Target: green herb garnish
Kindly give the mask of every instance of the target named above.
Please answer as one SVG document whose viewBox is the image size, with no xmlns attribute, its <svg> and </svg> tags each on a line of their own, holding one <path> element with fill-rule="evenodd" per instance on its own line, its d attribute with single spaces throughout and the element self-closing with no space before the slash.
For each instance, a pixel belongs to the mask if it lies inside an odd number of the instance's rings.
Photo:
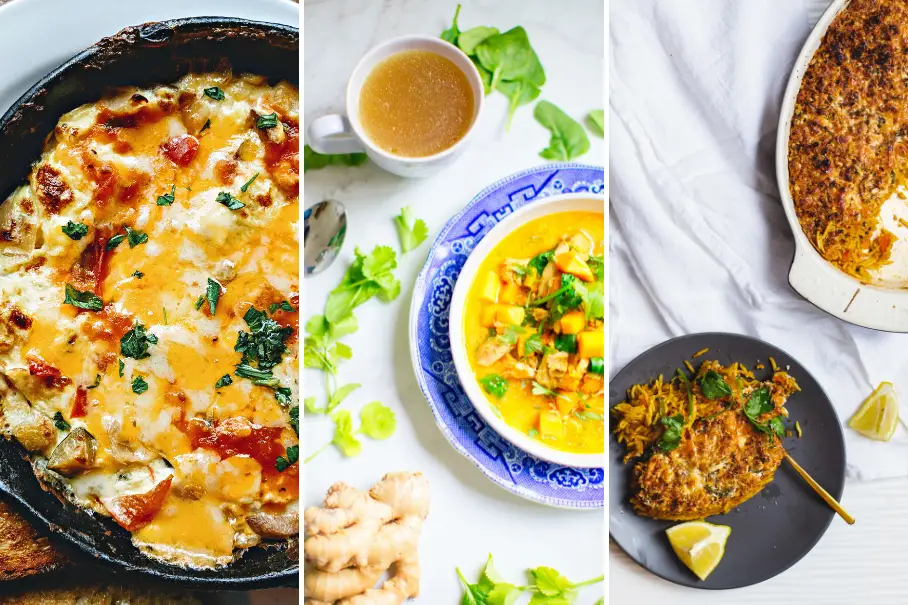
<svg viewBox="0 0 908 605">
<path fill-rule="evenodd" d="M 139 279 L 143 278 L 145 274 L 142 272 L 138 270 L 137 270 L 133 272 L 131 276 L 136 278 Z"/>
<path fill-rule="evenodd" d="M 73 240 L 79 240 L 88 233 L 88 226 L 81 223 L 75 223 L 69 220 L 66 225 L 62 226 L 61 231 Z"/>
<path fill-rule="evenodd" d="M 94 389 L 98 387 L 100 385 L 102 378 L 100 374 L 96 374 L 96 376 L 95 380 L 93 384 L 86 387 L 86 389 Z"/>
<path fill-rule="evenodd" d="M 226 374 L 218 380 L 215 385 L 215 388 L 221 388 L 232 384 L 232 377 L 228 374 Z"/>
<path fill-rule="evenodd" d="M 221 291 L 221 287 L 220 283 L 209 277 L 207 281 L 206 297 L 211 315 L 215 315 L 217 305 Z"/>
<path fill-rule="evenodd" d="M 81 309 L 93 311 L 101 311 L 103 307 L 103 301 L 91 291 L 87 291 L 83 292 L 78 290 L 71 284 L 67 283 L 65 287 L 65 295 L 63 303 L 72 305 Z"/>
<path fill-rule="evenodd" d="M 109 239 L 106 246 L 106 250 L 110 251 L 117 247 L 122 241 L 126 239 L 126 234 L 117 234 Z"/>
<path fill-rule="evenodd" d="M 682 434 L 684 420 L 683 415 L 679 414 L 669 417 L 660 417 L 660 422 L 664 428 L 662 435 L 656 444 L 658 448 L 664 451 L 671 451 L 679 446 Z"/>
<path fill-rule="evenodd" d="M 717 372 L 713 370 L 708 370 L 699 380 L 700 387 L 703 394 L 707 399 L 713 400 L 732 395 L 732 390 L 722 376 Z"/>
<path fill-rule="evenodd" d="M 224 101 L 225 97 L 223 90 L 218 87 L 212 87 L 203 89 L 203 93 L 214 100 L 219 101 Z"/>
<path fill-rule="evenodd" d="M 146 392 L 149 387 L 147 383 L 142 376 L 136 376 L 133 380 L 131 385 L 132 391 L 136 394 L 141 394 Z"/>
<path fill-rule="evenodd" d="M 175 183 L 172 187 L 171 192 L 167 194 L 164 194 L 158 197 L 156 203 L 159 206 L 169 206 L 173 204 L 175 200 Z"/>
<path fill-rule="evenodd" d="M 248 181 L 241 186 L 240 191 L 244 193 L 247 192 L 248 189 L 257 178 L 259 175 L 259 173 L 257 173 L 251 177 Z"/>
<path fill-rule="evenodd" d="M 540 152 L 540 156 L 546 159 L 558 161 L 567 161 L 583 155 L 589 150 L 590 142 L 582 126 L 554 104 L 547 101 L 539 101 L 534 110 L 534 116 L 538 122 L 550 131 L 551 137 L 548 147 Z"/>
<path fill-rule="evenodd" d="M 286 448 L 286 457 L 279 456 L 276 460 L 275 466 L 278 471 L 282 472 L 291 465 L 297 462 L 299 458 L 299 446 L 297 445 Z"/>
<path fill-rule="evenodd" d="M 134 230 L 127 226 L 125 229 L 127 233 L 127 238 L 130 248 L 134 248 L 139 245 L 146 243 L 149 239 L 147 234 L 140 231 Z"/>
<path fill-rule="evenodd" d="M 297 310 L 287 301 L 285 300 L 278 303 L 271 303 L 269 306 L 269 314 L 273 315 L 278 309 L 288 312 L 293 312 Z"/>
<path fill-rule="evenodd" d="M 125 357 L 136 359 L 141 359 L 149 357 L 148 349 L 150 344 L 158 344 L 158 338 L 153 334 L 146 332 L 144 325 L 138 323 L 122 337 L 120 341 L 121 345 L 121 354 Z"/>
<path fill-rule="evenodd" d="M 260 129 L 266 129 L 276 127 L 278 124 L 277 114 L 275 113 L 259 116 L 256 122 L 256 127 Z"/>
<path fill-rule="evenodd" d="M 220 192 L 216 198 L 217 202 L 225 206 L 230 210 L 234 211 L 239 209 L 245 207 L 244 203 L 227 192 Z"/>
<path fill-rule="evenodd" d="M 54 424 L 58 430 L 63 431 L 67 431 L 71 428 L 69 424 L 64 419 L 61 412 L 58 411 L 53 414 L 53 420 Z"/>
<path fill-rule="evenodd" d="M 413 214 L 411 208 L 408 206 L 401 209 L 401 214 L 394 218 L 402 252 L 406 253 L 418 247 L 428 237 L 428 228 L 425 222 L 421 219 L 417 219 Z"/>
</svg>

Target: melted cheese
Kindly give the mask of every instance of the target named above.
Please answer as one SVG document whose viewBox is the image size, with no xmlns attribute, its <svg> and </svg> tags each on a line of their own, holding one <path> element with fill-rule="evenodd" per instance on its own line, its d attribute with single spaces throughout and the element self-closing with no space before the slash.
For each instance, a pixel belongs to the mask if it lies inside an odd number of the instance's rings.
<svg viewBox="0 0 908 605">
<path fill-rule="evenodd" d="M 85 427 L 98 442 L 95 466 L 65 481 L 75 503 L 108 515 L 116 497 L 146 494 L 171 475 L 171 486 L 155 515 L 134 532 L 134 541 L 152 556 L 183 565 L 210 566 L 229 563 L 235 550 L 258 541 L 242 519 L 254 512 L 295 505 L 298 489 L 265 458 L 298 443 L 286 407 L 277 402 L 274 391 L 233 374 L 242 357 L 234 349 L 239 332 L 249 331 L 242 316 L 251 305 L 263 311 L 272 303 L 298 300 L 298 92 L 289 83 L 270 85 L 258 76 L 189 75 L 173 85 L 120 91 L 117 95 L 64 114 L 27 182 L 6 204 L 16 215 L 0 214 L 0 223 L 20 221 L 0 245 L 0 378 L 27 399 L 32 409 L 50 419 L 58 412 L 72 427 Z M 255 453 L 218 450 L 218 443 L 198 439 L 191 426 L 208 426 L 209 433 L 239 417 L 273 439 Z M 294 333 L 274 374 L 298 402 L 298 355 L 296 315 L 278 311 L 273 319 L 292 322 Z M 142 360 L 122 356 L 119 337 L 138 322 L 158 339 Z M 82 311 L 63 303 L 66 283 L 81 291 L 94 290 L 104 302 L 103 312 Z M 125 240 L 96 260 L 106 241 L 126 227 L 147 234 L 147 242 L 132 246 Z M 212 278 L 223 286 L 214 315 L 196 304 Z M 256 128 L 256 115 L 277 112 L 283 136 Z M 89 234 L 75 241 L 62 231 L 69 222 L 87 225 Z M 56 384 L 34 374 L 36 359 L 59 374 Z M 55 440 L 32 452 L 41 460 L 68 434 L 58 430 Z M 225 191 L 245 205 L 233 211 L 215 200 Z M 26 413 L 3 407 L 7 422 L 25 422 Z M 202 92 L 215 85 L 225 92 L 221 102 Z M 230 373 L 234 384 L 216 389 L 215 382 Z M 80 390 L 84 395 L 84 414 L 74 413 Z M 157 198 L 173 192 L 173 204 L 158 205 Z M 148 388 L 134 393 L 133 383 L 141 378 Z"/>
</svg>

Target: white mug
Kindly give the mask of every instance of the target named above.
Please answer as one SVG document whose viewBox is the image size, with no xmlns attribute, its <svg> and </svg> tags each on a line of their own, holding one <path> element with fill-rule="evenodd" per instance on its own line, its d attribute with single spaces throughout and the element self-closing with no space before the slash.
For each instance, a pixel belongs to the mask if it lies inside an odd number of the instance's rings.
<svg viewBox="0 0 908 605">
<path fill-rule="evenodd" d="M 408 36 L 391 39 L 375 47 L 364 56 L 355 68 L 347 85 L 346 98 L 346 115 L 332 114 L 317 118 L 307 128 L 307 142 L 314 151 L 323 154 L 340 154 L 365 152 L 374 163 L 385 170 L 403 177 L 425 177 L 433 174 L 454 161 L 463 152 L 478 122 L 484 102 L 484 91 L 480 74 L 470 59 L 458 48 L 438 38 L 425 36 Z M 469 128 L 465 135 L 452 146 L 434 155 L 422 157 L 406 157 L 393 154 L 378 147 L 366 136 L 359 118 L 359 106 L 360 94 L 364 81 L 378 63 L 397 53 L 408 50 L 431 51 L 450 60 L 463 71 L 472 88 L 474 96 L 474 115 Z"/>
</svg>

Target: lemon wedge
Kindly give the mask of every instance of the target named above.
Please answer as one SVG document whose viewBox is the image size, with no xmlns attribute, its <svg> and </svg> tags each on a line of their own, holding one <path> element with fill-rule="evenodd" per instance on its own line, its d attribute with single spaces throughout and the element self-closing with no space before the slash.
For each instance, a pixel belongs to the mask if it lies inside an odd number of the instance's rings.
<svg viewBox="0 0 908 605">
<path fill-rule="evenodd" d="M 893 435 L 897 427 L 899 416 L 899 408 L 897 395 L 894 386 L 888 382 L 882 382 L 862 404 L 858 410 L 849 421 L 849 426 L 857 432 L 869 438 L 881 441 L 888 441 Z"/>
<path fill-rule="evenodd" d="M 674 526 L 666 530 L 666 534 L 676 555 L 696 575 L 702 580 L 706 579 L 718 565 L 724 555 L 726 542 L 731 532 L 731 528 L 702 521 L 691 521 Z"/>
</svg>

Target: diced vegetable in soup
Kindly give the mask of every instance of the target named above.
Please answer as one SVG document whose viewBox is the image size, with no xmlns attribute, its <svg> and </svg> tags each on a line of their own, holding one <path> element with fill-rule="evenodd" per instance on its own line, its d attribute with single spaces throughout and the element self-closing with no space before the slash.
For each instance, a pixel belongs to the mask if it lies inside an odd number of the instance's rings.
<svg viewBox="0 0 908 605">
<path fill-rule="evenodd" d="M 486 397 L 509 425 L 553 448 L 572 453 L 602 453 L 604 445 L 604 216 L 594 212 L 569 212 L 547 216 L 527 223 L 504 238 L 482 263 L 468 295 L 464 319 L 466 346 L 474 373 Z"/>
</svg>

